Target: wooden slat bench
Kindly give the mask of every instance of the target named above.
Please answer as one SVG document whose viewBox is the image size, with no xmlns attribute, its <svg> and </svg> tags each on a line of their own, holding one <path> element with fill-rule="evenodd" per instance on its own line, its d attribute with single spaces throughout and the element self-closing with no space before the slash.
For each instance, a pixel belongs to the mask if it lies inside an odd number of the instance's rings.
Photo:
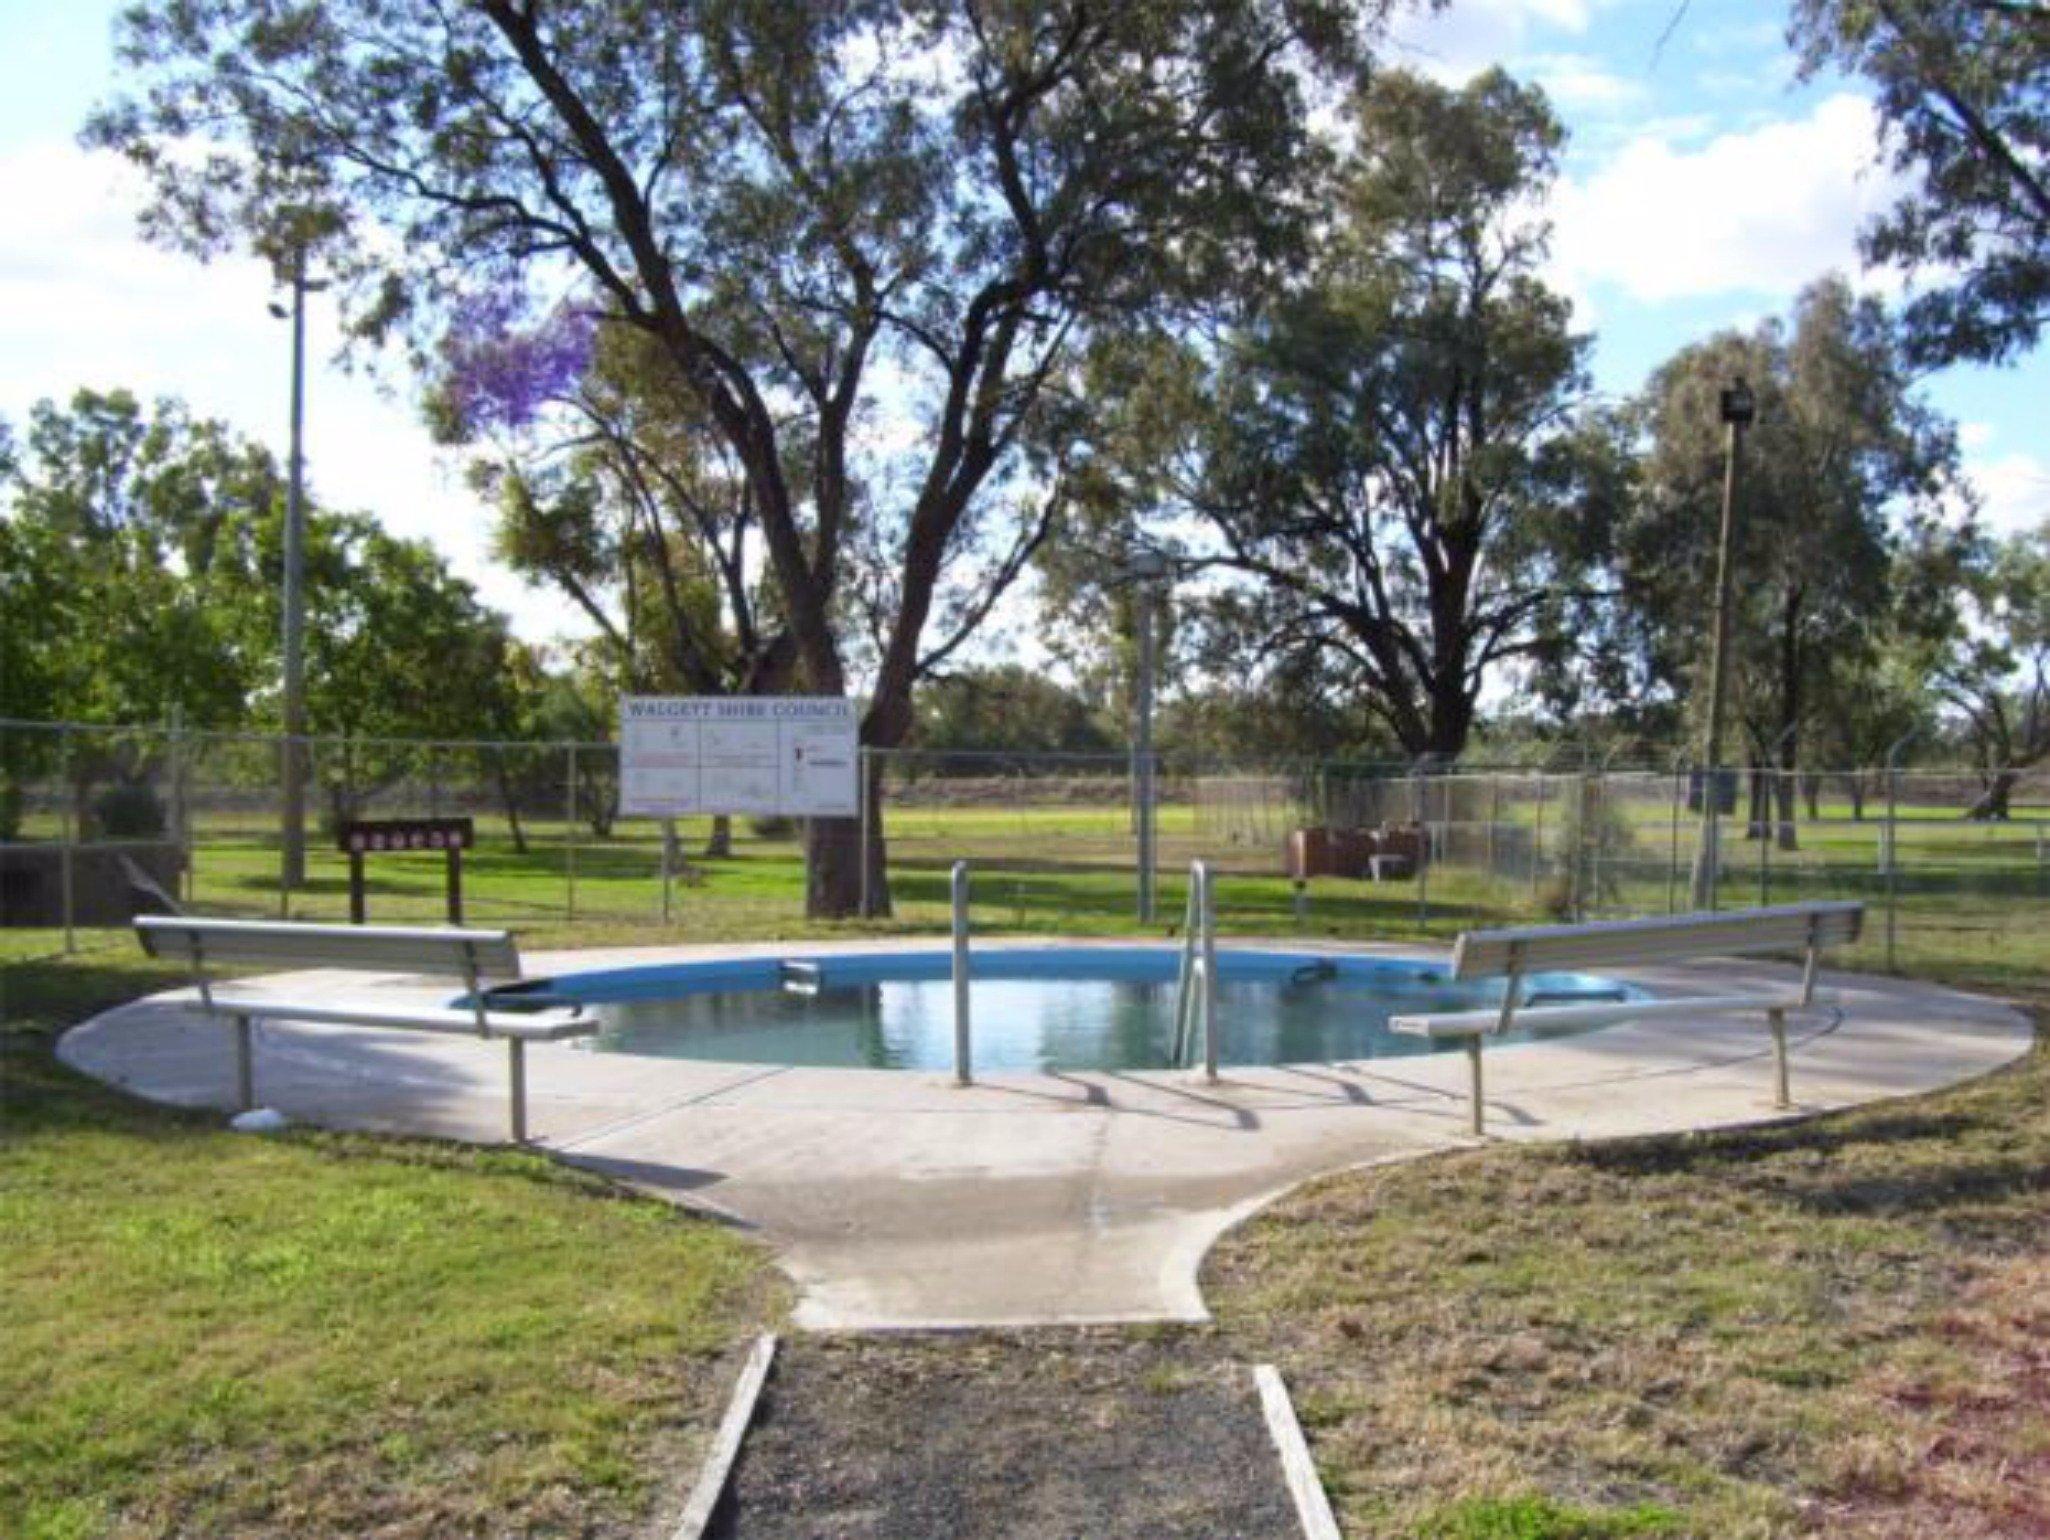
<svg viewBox="0 0 2050 1540">
<path fill-rule="evenodd" d="M 1457 981 L 1504 978 L 1504 996 L 1499 1008 L 1393 1017 L 1390 1030 L 1416 1036 L 1464 1040 L 1470 1066 L 1472 1131 L 1485 1132 L 1481 1054 L 1484 1040 L 1517 1026 L 1594 1027 L 1623 1021 L 1755 1010 L 1766 1014 L 1775 1051 L 1775 1106 L 1791 1106 L 1785 1027 L 1786 1013 L 1813 1005 L 1818 956 L 1823 949 L 1853 942 L 1862 930 L 1863 905 L 1855 902 L 1828 902 L 1580 925 L 1539 926 L 1463 933 L 1455 945 L 1450 976 Z M 1778 951 L 1804 956 L 1799 986 L 1784 990 L 1535 1006 L 1518 999 L 1522 981 L 1531 975 L 1562 970 L 1648 965 Z"/>
<path fill-rule="evenodd" d="M 519 1144 L 527 1138 L 525 1048 L 530 1042 L 554 1042 L 596 1033 L 599 1024 L 579 1010 L 529 1013 L 487 1010 L 482 991 L 485 981 L 511 981 L 521 976 L 517 946 L 509 931 L 479 929 L 337 925 L 152 915 L 135 919 L 137 936 L 148 955 L 182 964 L 190 970 L 198 996 L 189 1008 L 233 1023 L 236 1041 L 238 1102 L 245 1111 L 255 1106 L 253 1023 L 266 1018 L 325 1025 L 472 1035 L 506 1042 L 509 1057 L 511 1138 Z M 236 993 L 214 982 L 208 970 L 220 964 L 251 964 L 463 979 L 471 1003 L 466 1007 L 374 1006 L 330 1003 L 273 994 Z"/>
</svg>

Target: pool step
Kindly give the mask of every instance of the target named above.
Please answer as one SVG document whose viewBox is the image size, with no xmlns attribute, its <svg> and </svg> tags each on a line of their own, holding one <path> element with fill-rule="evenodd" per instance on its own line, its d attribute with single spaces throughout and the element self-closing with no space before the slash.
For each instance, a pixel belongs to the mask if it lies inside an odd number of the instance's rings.
<svg viewBox="0 0 2050 1540">
<path fill-rule="evenodd" d="M 817 995 L 825 986 L 823 965 L 815 961 L 787 960 L 779 962 L 779 978 L 783 989 L 787 992 L 803 995 Z"/>
</svg>

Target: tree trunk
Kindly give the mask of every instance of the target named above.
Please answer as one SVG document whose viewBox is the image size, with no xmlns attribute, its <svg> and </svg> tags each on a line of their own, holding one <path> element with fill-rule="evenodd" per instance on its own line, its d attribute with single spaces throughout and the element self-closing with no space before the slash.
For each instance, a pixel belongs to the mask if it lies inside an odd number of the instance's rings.
<svg viewBox="0 0 2050 1540">
<path fill-rule="evenodd" d="M 1769 836 L 1770 814 L 1768 807 L 1767 768 L 1762 761 L 1751 766 L 1749 794 L 1749 807 L 1746 838 L 1750 840 L 1763 839 Z"/>
<path fill-rule="evenodd" d="M 1863 772 L 1854 772 L 1846 778 L 1847 788 L 1852 810 L 1852 818 L 1854 822 L 1862 822 L 1865 817 L 1867 795 L 1865 778 Z"/>
<path fill-rule="evenodd" d="M 1778 820 L 1777 833 L 1777 846 L 1784 851 L 1794 851 L 1799 849 L 1795 808 L 1796 772 L 1788 767 L 1775 776 Z"/>
<path fill-rule="evenodd" d="M 1812 823 L 1820 822 L 1819 800 L 1822 788 L 1822 775 L 1811 771 L 1801 777 L 1801 787 L 1808 820 Z"/>
<path fill-rule="evenodd" d="M 524 857 L 528 852 L 516 794 L 501 753 L 495 756 L 495 777 L 509 825 L 515 852 Z"/>
<path fill-rule="evenodd" d="M 862 844 L 859 818 L 815 818 L 806 821 L 807 916 L 811 918 L 854 918 L 862 915 Z M 877 827 L 870 842 L 869 916 L 887 917 L 891 911 L 883 857 L 881 832 Z M 880 814 L 872 799 L 872 818 Z"/>
<path fill-rule="evenodd" d="M 704 859 L 726 859 L 732 857 L 732 821 L 730 815 L 720 814 L 713 817 L 708 837 L 702 853 Z"/>
<path fill-rule="evenodd" d="M 1977 800 L 1965 811 L 1964 818 L 1974 821 L 2008 821 L 2011 816 L 2010 804 L 2012 791 L 2019 778 L 2019 772 L 2012 769 L 2004 769 L 1994 774 Z"/>
</svg>

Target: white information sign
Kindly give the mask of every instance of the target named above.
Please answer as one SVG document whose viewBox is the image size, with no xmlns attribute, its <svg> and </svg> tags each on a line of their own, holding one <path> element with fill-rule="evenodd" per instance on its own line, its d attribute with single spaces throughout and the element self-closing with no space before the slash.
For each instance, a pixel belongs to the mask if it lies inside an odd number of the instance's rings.
<svg viewBox="0 0 2050 1540">
<path fill-rule="evenodd" d="M 631 816 L 675 817 L 700 814 L 767 814 L 808 817 L 853 817 L 858 813 L 857 724 L 852 700 L 835 697 L 624 697 L 621 704 L 621 812 Z"/>
</svg>

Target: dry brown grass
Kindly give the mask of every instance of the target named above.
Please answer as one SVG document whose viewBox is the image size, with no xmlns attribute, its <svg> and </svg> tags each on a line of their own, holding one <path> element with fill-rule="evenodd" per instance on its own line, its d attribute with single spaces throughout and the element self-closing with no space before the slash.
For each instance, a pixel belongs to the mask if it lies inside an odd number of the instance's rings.
<svg viewBox="0 0 2050 1540">
<path fill-rule="evenodd" d="M 1327 1180 L 1305 1189 L 1225 1240 L 1206 1283 L 1227 1333 L 1280 1363 L 1295 1389 L 1323 1473 L 1352 1535 L 1527 1539 L 1607 1535 L 2050 1536 L 2050 1208 L 2050 1059 L 2040 1050 L 2020 1068 L 1939 1096 L 1786 1128 L 1577 1148 L 1487 1151 Z"/>
</svg>

